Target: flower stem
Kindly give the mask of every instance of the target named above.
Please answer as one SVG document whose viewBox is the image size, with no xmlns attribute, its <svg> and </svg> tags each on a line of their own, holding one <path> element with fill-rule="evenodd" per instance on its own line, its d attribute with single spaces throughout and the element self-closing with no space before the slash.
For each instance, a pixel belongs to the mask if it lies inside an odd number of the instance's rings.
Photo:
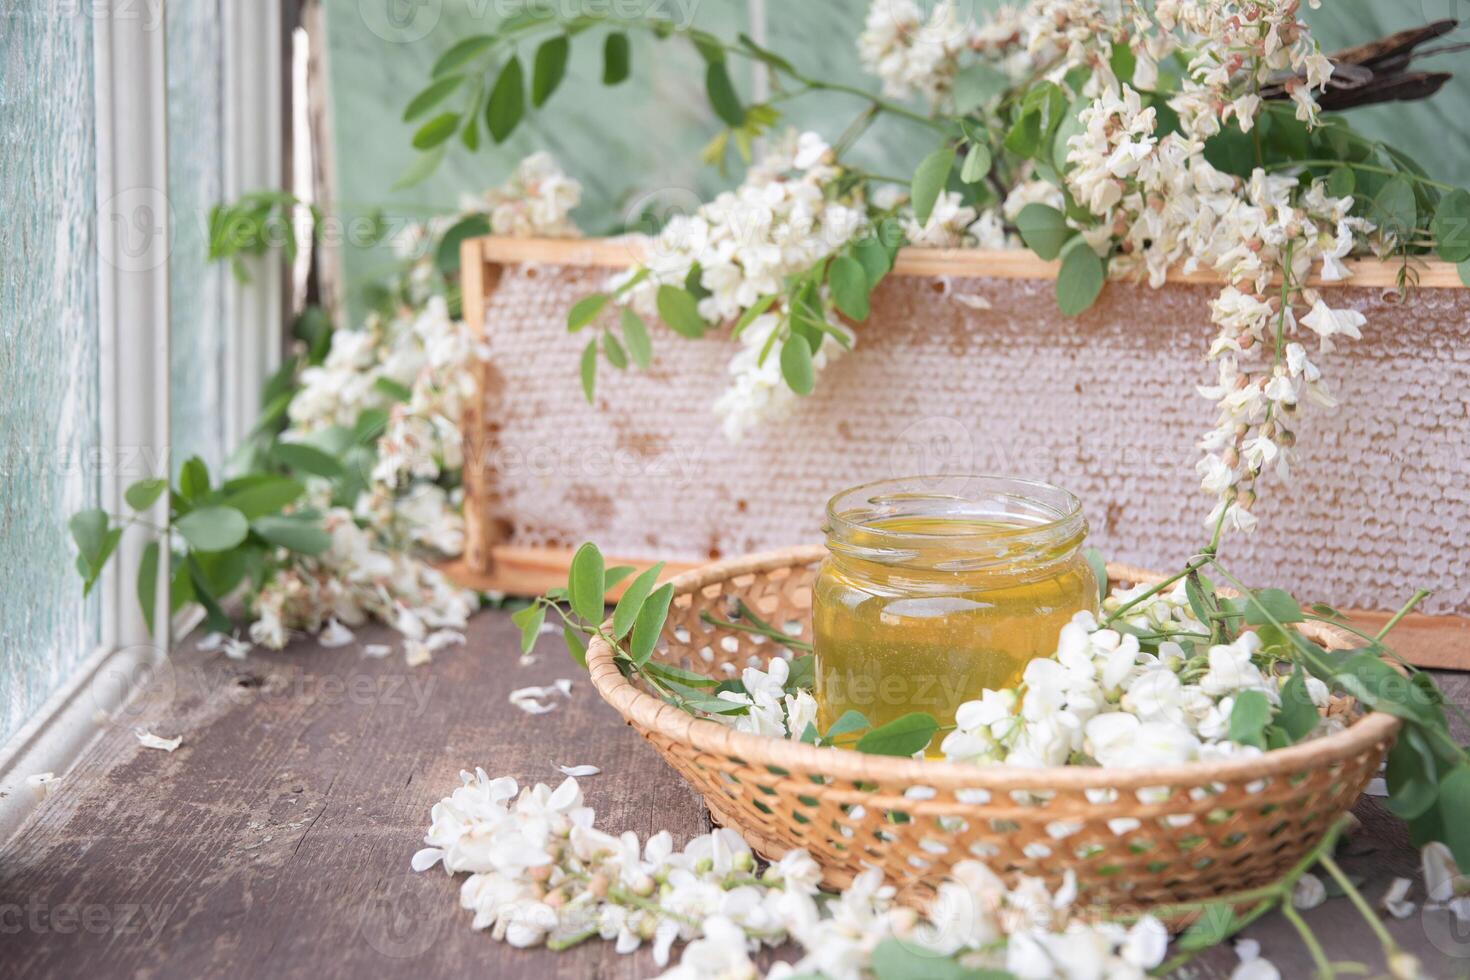
<svg viewBox="0 0 1470 980">
<path fill-rule="evenodd" d="M 1325 853 L 1320 858 L 1319 863 L 1330 874 L 1357 909 L 1365 921 L 1378 937 L 1384 949 L 1386 955 L 1391 956 L 1399 950 L 1398 945 L 1379 917 L 1329 853 Z"/>
<path fill-rule="evenodd" d="M 1411 597 L 1385 624 L 1374 638 L 1380 642 L 1410 611 L 1431 594 L 1429 590 L 1419 589 Z"/>
<path fill-rule="evenodd" d="M 1308 950 L 1316 966 L 1319 980 L 1332 980 L 1335 976 L 1335 972 L 1320 942 L 1289 899 L 1281 903 L 1283 916 L 1294 926 Z"/>
</svg>

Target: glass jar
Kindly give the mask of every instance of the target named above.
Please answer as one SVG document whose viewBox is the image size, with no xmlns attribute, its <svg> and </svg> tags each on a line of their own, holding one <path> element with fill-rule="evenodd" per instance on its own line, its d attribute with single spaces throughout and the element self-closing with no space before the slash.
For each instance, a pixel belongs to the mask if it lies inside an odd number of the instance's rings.
<svg viewBox="0 0 1470 980">
<path fill-rule="evenodd" d="M 1097 611 L 1099 585 L 1080 550 L 1088 528 L 1076 496 L 1043 482 L 976 476 L 911 478 L 869 484 L 840 493 L 828 502 L 826 530 L 829 553 L 814 584 L 813 613 L 819 724 L 823 731 L 850 709 L 863 713 L 875 727 L 920 710 L 951 726 L 960 703 L 979 698 L 983 690 L 1016 686 L 1029 660 L 1054 654 L 1059 630 L 1080 610 Z M 929 747 L 932 755 L 942 740 L 943 730 Z"/>
</svg>

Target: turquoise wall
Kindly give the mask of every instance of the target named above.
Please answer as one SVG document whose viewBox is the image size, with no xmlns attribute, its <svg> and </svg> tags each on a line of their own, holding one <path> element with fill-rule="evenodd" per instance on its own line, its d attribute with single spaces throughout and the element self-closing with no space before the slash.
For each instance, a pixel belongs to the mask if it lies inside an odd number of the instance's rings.
<svg viewBox="0 0 1470 980">
<path fill-rule="evenodd" d="M 95 174 L 92 27 L 89 17 L 33 9 L 8 9 L 0 17 L 0 661 L 0 741 L 15 731 L 99 642 L 99 603 L 84 599 L 66 526 L 66 516 L 99 500 L 95 453 L 99 444 L 95 245 Z"/>
</svg>

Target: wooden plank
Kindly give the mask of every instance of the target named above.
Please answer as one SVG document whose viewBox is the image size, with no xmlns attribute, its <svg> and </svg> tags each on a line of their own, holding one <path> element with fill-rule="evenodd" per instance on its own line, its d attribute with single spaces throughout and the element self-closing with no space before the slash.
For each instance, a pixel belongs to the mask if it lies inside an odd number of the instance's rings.
<svg viewBox="0 0 1470 980">
<path fill-rule="evenodd" d="M 1061 263 L 1043 261 L 1027 250 L 927 249 L 908 247 L 899 251 L 894 268 L 895 274 L 905 276 L 1024 279 L 1055 279 Z M 482 254 L 488 262 L 507 264 L 529 263 L 619 268 L 634 264 L 641 259 L 642 247 L 637 239 L 531 239 L 490 236 L 478 240 Z M 1314 276 L 1307 285 L 1322 287 L 1344 286 L 1370 288 L 1391 288 L 1396 286 L 1400 263 L 1358 258 L 1345 263 L 1353 272 L 1352 278 L 1333 284 Z M 1465 288 L 1454 264 L 1435 260 L 1416 263 L 1420 288 Z M 1170 283 L 1217 284 L 1223 279 L 1211 270 L 1188 271 L 1175 270 L 1169 274 Z"/>
<path fill-rule="evenodd" d="M 491 436 L 486 410 L 489 380 L 489 365 L 477 360 L 471 370 L 474 392 L 467 402 L 461 423 L 463 457 L 466 464 L 462 469 L 465 498 L 465 542 L 464 561 L 467 569 L 477 574 L 489 573 L 492 560 L 489 549 L 499 540 L 500 532 L 490 519 L 489 505 L 491 501 L 493 472 L 482 462 L 490 458 Z M 501 267 L 487 262 L 483 253 L 483 239 L 469 239 L 461 243 L 462 296 L 462 315 L 474 336 L 483 340 L 487 328 L 486 311 L 489 294 L 498 285 Z"/>
<path fill-rule="evenodd" d="M 197 653 L 187 641 L 158 681 L 111 723 L 11 841 L 0 847 L 0 976 L 302 977 L 349 976 L 421 978 L 473 974 L 501 978 L 637 978 L 660 973 L 647 951 L 623 958 L 598 941 L 561 955 L 515 950 L 470 927 L 470 914 L 458 906 L 458 881 L 438 871 L 414 874 L 408 863 L 429 823 L 429 807 L 458 786 L 458 770 L 474 766 L 529 782 L 560 783 L 557 765 L 597 764 L 604 774 L 581 781 L 603 828 L 646 836 L 666 827 L 681 841 L 710 827 L 700 799 L 597 695 L 555 636 L 543 636 L 537 663 L 518 667 L 517 631 L 504 611 L 476 616 L 466 645 L 441 652 L 429 666 L 406 668 L 401 652 L 382 660 L 363 657 L 361 644 L 398 640 L 381 626 L 359 630 L 358 643 L 333 650 L 302 640 L 281 654 L 256 654 L 239 663 Z M 574 679 L 573 695 L 550 714 L 530 717 L 506 702 L 515 687 L 549 684 L 560 676 Z M 132 732 L 133 725 L 185 740 L 174 754 L 140 747 Z"/>
<path fill-rule="evenodd" d="M 200 654 L 186 641 L 141 696 L 105 725 L 94 743 L 0 854 L 0 976 L 73 977 L 143 975 L 156 978 L 369 976 L 412 979 L 473 974 L 510 980 L 648 977 L 659 972 L 647 950 L 625 957 L 595 939 L 564 954 L 515 950 L 469 928 L 470 916 L 457 902 L 459 879 L 407 867 L 428 823 L 430 806 L 458 785 L 457 771 L 469 765 L 528 781 L 558 782 L 558 764 L 594 764 L 604 772 L 581 782 L 602 828 L 648 835 L 667 828 L 680 843 L 710 826 L 698 797 L 595 694 L 553 635 L 541 638 L 536 664 L 517 666 L 517 632 L 505 611 L 486 611 L 471 623 L 468 646 L 444 651 L 428 666 L 407 669 L 399 655 L 380 660 L 362 657 L 362 644 L 397 640 L 386 628 L 364 627 L 353 645 L 328 650 L 309 640 L 240 662 Z M 1416 877 L 1418 860 L 1400 822 L 1367 798 L 1355 810 L 1365 826 L 1345 846 L 1342 862 L 1375 903 L 1394 876 Z M 1458 976 L 1464 939 L 1448 912 L 1425 912 L 1386 926 L 1433 976 Z M 1377 943 L 1345 899 L 1334 899 L 1304 915 L 1337 959 L 1376 963 Z M 1311 963 L 1288 922 L 1272 914 L 1247 930 L 1287 978 L 1311 976 Z M 528 717 L 506 703 L 509 690 L 573 677 L 573 697 L 550 714 Z M 1229 977 L 1237 959 L 1225 946 L 1207 952 L 1178 976 L 1199 980 Z M 139 747 L 133 725 L 185 740 L 173 754 Z M 1457 676 L 1444 685 L 1457 704 L 1470 704 L 1470 689 Z M 789 949 L 763 959 L 794 957 Z"/>
</svg>

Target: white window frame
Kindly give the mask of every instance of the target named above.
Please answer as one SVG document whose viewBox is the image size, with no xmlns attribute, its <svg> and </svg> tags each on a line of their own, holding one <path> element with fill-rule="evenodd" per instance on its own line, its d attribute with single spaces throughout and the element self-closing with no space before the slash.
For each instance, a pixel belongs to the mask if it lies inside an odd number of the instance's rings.
<svg viewBox="0 0 1470 980">
<path fill-rule="evenodd" d="M 124 490 L 136 480 L 171 474 L 169 264 L 171 223 L 192 217 L 172 213 L 168 202 L 167 35 L 163 18 L 145 17 L 131 0 L 111 0 L 92 9 L 95 95 L 98 308 L 101 447 L 98 475 L 101 506 L 113 514 L 125 511 Z M 110 715 L 126 702 L 167 658 L 172 637 L 188 624 L 170 623 L 167 562 L 160 567 L 155 622 L 163 626 L 159 637 L 151 636 L 136 599 L 134 574 L 146 542 L 141 534 L 126 534 L 96 587 L 102 609 L 100 645 L 0 749 L 0 841 L 12 835 L 38 800 L 26 779 L 43 771 L 62 775 L 100 731 L 99 712 Z M 225 132 L 224 188 L 227 200 L 247 191 L 281 187 L 281 3 L 276 0 L 222 0 L 225 77 Z M 249 285 L 230 277 L 226 305 L 226 437 L 232 446 L 242 440 L 258 416 L 260 387 L 281 362 L 283 265 L 269 256 L 253 261 Z M 167 499 L 161 499 L 144 517 L 160 525 L 167 521 Z M 139 250 L 138 230 L 146 230 Z"/>
</svg>

